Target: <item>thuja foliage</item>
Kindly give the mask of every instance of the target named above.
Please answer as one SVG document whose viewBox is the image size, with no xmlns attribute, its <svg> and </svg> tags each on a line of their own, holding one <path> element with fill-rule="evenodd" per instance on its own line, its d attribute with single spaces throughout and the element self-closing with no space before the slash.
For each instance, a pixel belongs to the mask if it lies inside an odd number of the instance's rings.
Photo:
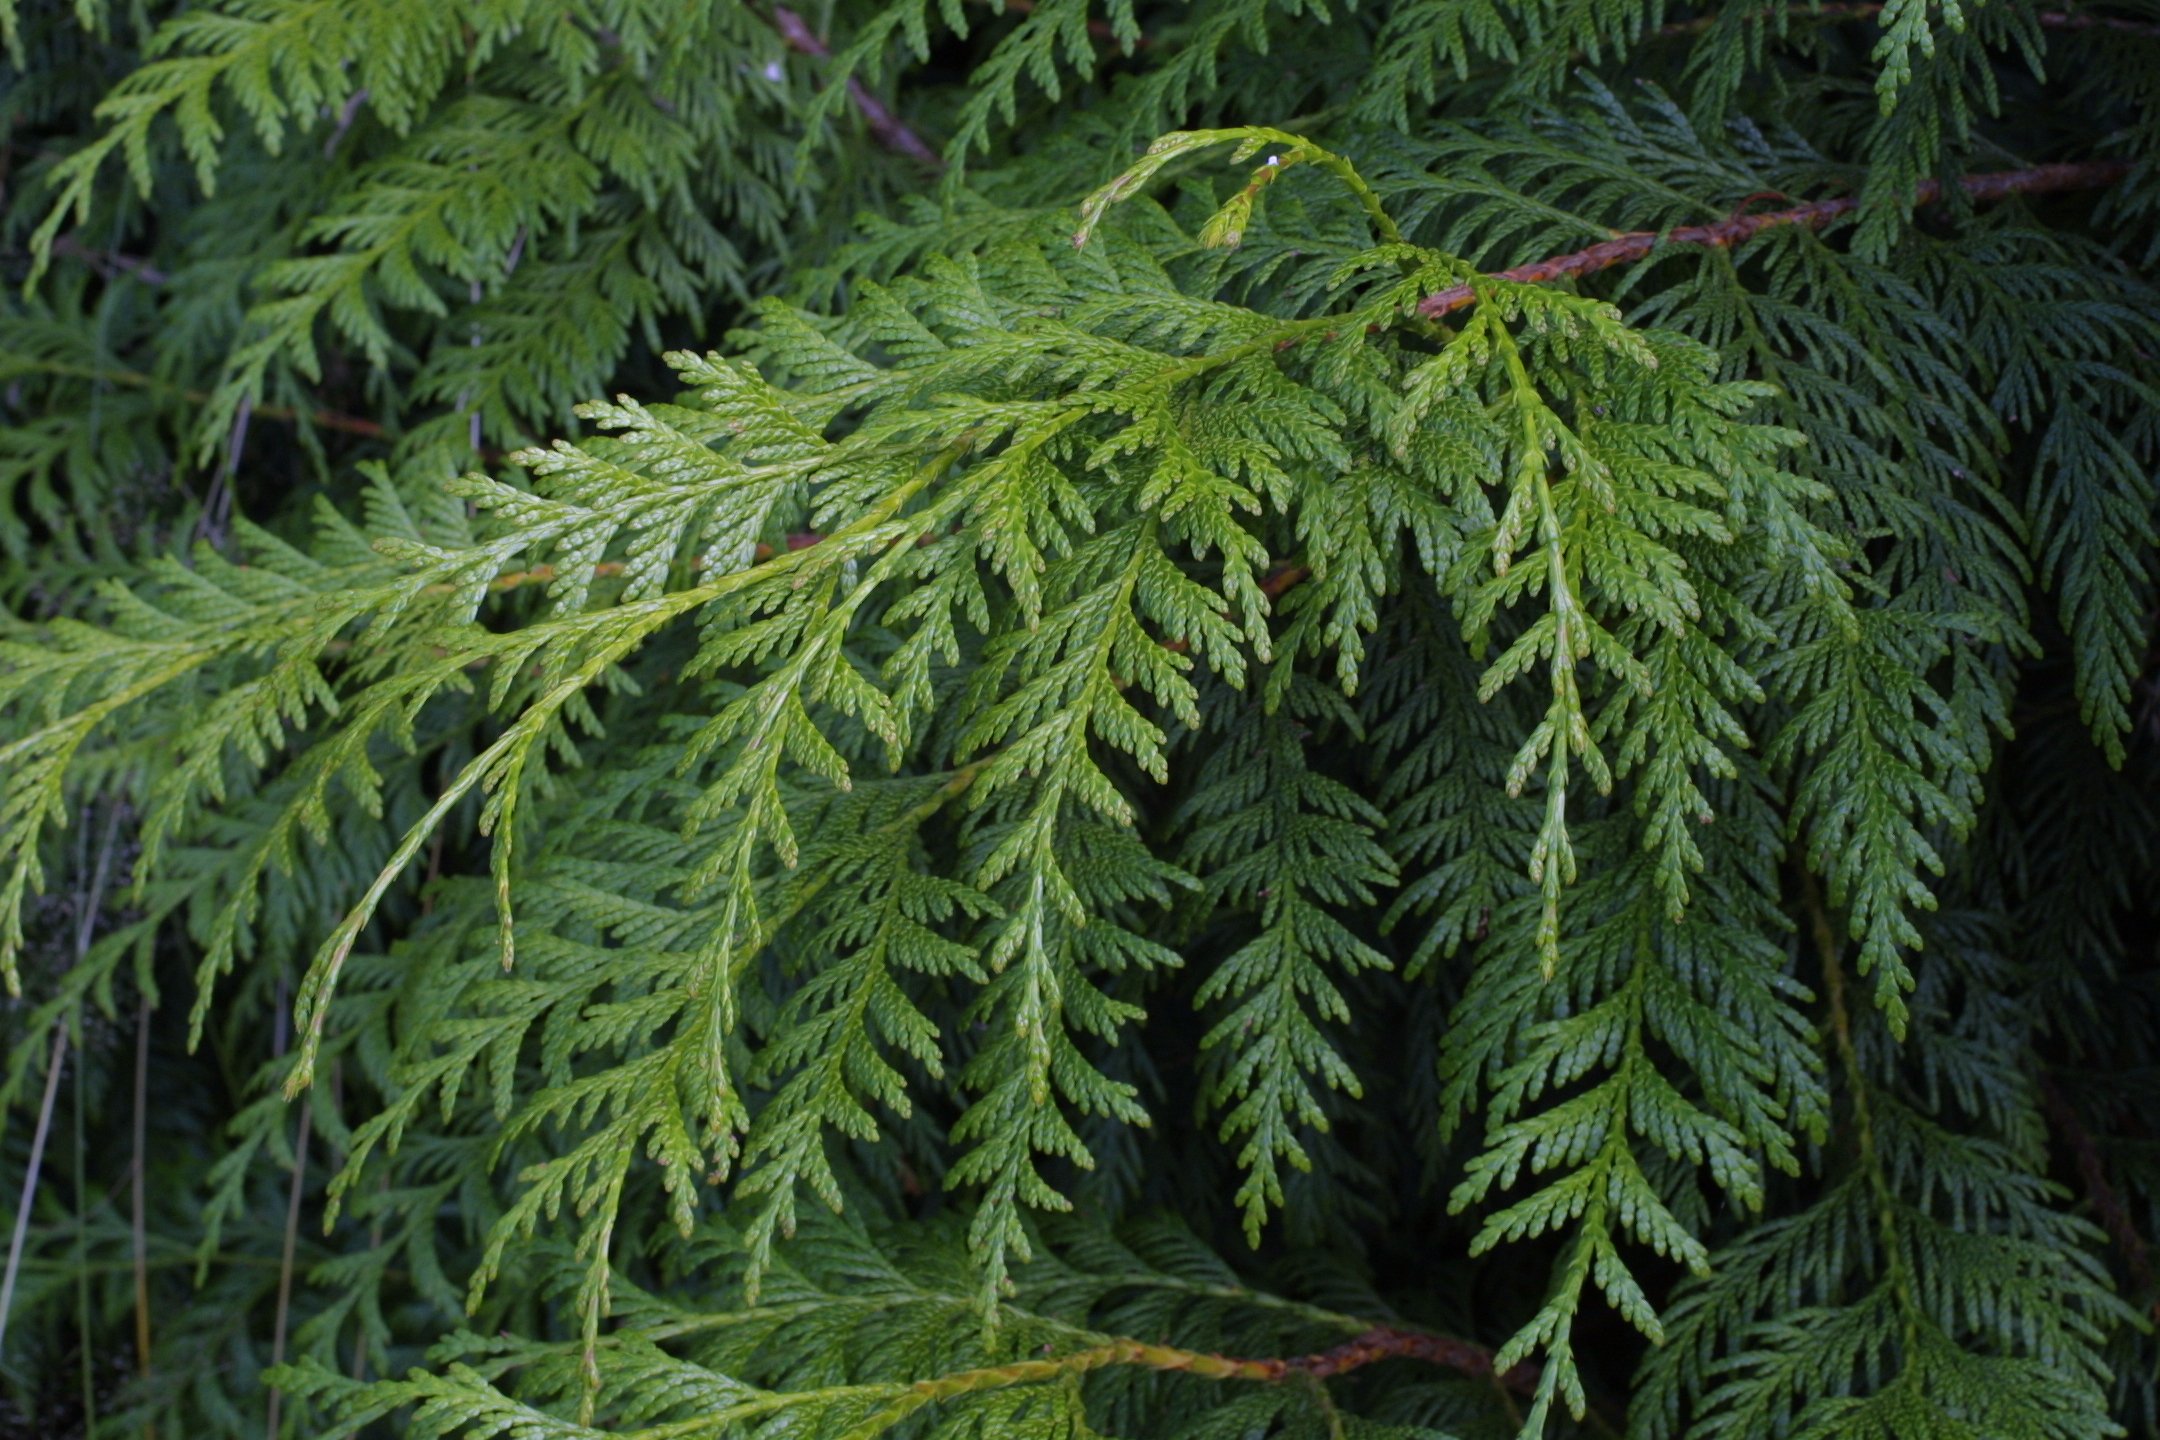
<svg viewBox="0 0 2160 1440">
<path fill-rule="evenodd" d="M 2160 1017 L 2155 559 L 2160 528 L 2160 6 L 1960 0 L 1688 7 L 1623 0 L 838 1 L 811 9 L 625 0 L 0 0 L 0 969 L 7 981 L 0 1431 L 46 1435 L 596 1437 L 2077 1437 L 2159 1434 Z"/>
</svg>

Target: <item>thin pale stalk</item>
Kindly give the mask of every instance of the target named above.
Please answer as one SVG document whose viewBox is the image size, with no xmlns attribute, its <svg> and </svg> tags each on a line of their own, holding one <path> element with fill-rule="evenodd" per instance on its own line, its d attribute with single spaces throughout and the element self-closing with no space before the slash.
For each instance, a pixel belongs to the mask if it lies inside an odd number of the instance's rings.
<svg viewBox="0 0 2160 1440">
<path fill-rule="evenodd" d="M 147 1385 L 152 1372 L 152 1345 L 149 1304 L 146 1204 L 146 1124 L 151 1004 L 147 992 L 139 998 L 134 1080 L 130 1218 L 138 1381 Z M 155 1440 L 155 1424 L 147 1421 L 143 1430 L 144 1440 Z"/>
<path fill-rule="evenodd" d="M 87 1151 L 84 1122 L 84 1068 L 79 1059 L 73 1073 L 73 1109 L 75 1216 L 75 1291 L 81 1395 L 84 1429 L 87 1440 L 96 1440 L 98 1429 L 95 1376 L 93 1358 L 96 1347 L 92 1344 L 90 1319 L 89 1276 L 87 1272 L 88 1246 Z"/>
<path fill-rule="evenodd" d="M 304 1193 L 307 1148 L 310 1140 L 312 1116 L 312 1096 L 302 1101 L 289 1190 L 277 1293 L 271 1364 L 273 1369 L 283 1364 L 289 1326 L 291 1293 L 295 1266 L 298 1226 Z M 273 1385 L 268 1391 L 266 1434 L 273 1440 L 280 1434 L 282 1389 Z"/>
<path fill-rule="evenodd" d="M 3 1347 L 18 1275 L 56 1101 L 59 1078 L 68 1045 L 67 1023 L 64 1019 L 56 1025 L 47 1074 L 4 1272 L 0 1277 L 0 1347 Z M 119 805 L 110 807 L 91 881 L 83 895 L 73 952 L 78 964 L 86 956 L 107 881 L 119 817 Z"/>
<path fill-rule="evenodd" d="M 4 1344 L 31 1211 L 33 1206 L 58 1088 L 58 1082 L 67 1047 L 67 1028 L 64 1020 L 56 1025 L 46 1082 L 29 1153 L 22 1194 L 14 1224 L 4 1275 L 0 1277 L 0 1347 Z"/>
</svg>

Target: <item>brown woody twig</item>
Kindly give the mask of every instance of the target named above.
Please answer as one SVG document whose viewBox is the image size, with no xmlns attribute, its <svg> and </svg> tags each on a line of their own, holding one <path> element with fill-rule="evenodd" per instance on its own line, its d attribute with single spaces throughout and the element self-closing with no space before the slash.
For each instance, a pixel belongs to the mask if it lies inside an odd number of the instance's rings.
<svg viewBox="0 0 2160 1440">
<path fill-rule="evenodd" d="M 851 74 L 845 82 L 850 99 L 876 138 L 889 149 L 915 160 L 934 170 L 943 170 L 942 158 L 904 123 L 856 77 Z M 772 7 L 769 21 L 790 49 L 817 59 L 830 58 L 830 48 L 797 13 L 783 6 Z"/>
<path fill-rule="evenodd" d="M 149 374 L 121 368 L 104 368 L 49 361 L 33 361 L 22 369 L 43 374 L 172 392 L 191 405 L 207 404 L 211 397 L 207 392 L 176 386 Z M 256 405 L 252 409 L 253 418 L 292 422 L 304 419 L 317 427 L 378 439 L 387 438 L 389 431 L 381 422 L 328 409 L 298 410 L 283 406 Z"/>
<path fill-rule="evenodd" d="M 1838 197 L 1777 211 L 1734 215 L 1714 223 L 1678 227 L 1664 232 L 1643 231 L 1623 234 L 1578 251 L 1498 272 L 1490 278 L 1526 283 L 1544 283 L 1592 273 L 1641 259 L 1663 244 L 1725 248 L 1736 247 L 1764 230 L 1792 225 L 1816 228 L 1859 209 L 1857 197 Z M 2099 161 L 2038 166 L 2020 170 L 1967 176 L 1955 183 L 1973 200 L 1992 200 L 2014 195 L 2102 188 L 2127 176 L 2131 167 L 2124 162 Z M 1474 303 L 1478 299 L 1473 285 L 1464 283 L 1426 297 L 1416 306 L 1418 314 L 1433 320 Z M 1917 186 L 1914 205 L 1928 205 L 1942 197 L 1942 183 L 1931 179 Z"/>
<path fill-rule="evenodd" d="M 1520 1364 L 1502 1375 L 1494 1375 L 1492 1352 L 1481 1346 L 1455 1338 L 1379 1326 L 1330 1349 L 1294 1358 L 1243 1362 L 1275 1377 L 1300 1375 L 1322 1380 L 1390 1358 L 1416 1359 L 1478 1378 L 1492 1378 L 1509 1390 L 1526 1394 L 1535 1389 L 1539 1370 L 1531 1364 Z"/>
<path fill-rule="evenodd" d="M 1100 1369 L 1127 1367 L 1186 1374 L 1206 1380 L 1272 1383 L 1294 1378 L 1318 1381 L 1391 1358 L 1418 1359 L 1491 1381 L 1520 1394 L 1534 1390 L 1540 1371 L 1527 1363 L 1495 1377 L 1490 1351 L 1467 1341 L 1380 1326 L 1325 1351 L 1291 1358 L 1245 1359 L 1122 1338 L 1055 1358 L 1020 1360 L 918 1381 L 876 1417 L 881 1421 L 896 1420 L 923 1407 L 977 1393 L 1025 1385 L 1051 1384 Z"/>
<path fill-rule="evenodd" d="M 2160 25 L 2124 17 L 2095 15 L 2082 12 L 2046 11 L 2034 17 L 2041 28 L 2072 32 L 2102 28 L 2114 33 L 2160 39 Z M 1797 19 L 1829 21 L 1875 19 L 1885 7 L 1879 3 L 1825 3 L 1817 6 L 1789 8 L 1785 13 Z M 1682 37 L 1707 31 L 1720 17 L 1709 15 L 1662 25 L 1652 33 L 1661 38 Z M 1779 13 L 1772 8 L 1757 12 L 1758 18 L 1769 18 Z"/>
<path fill-rule="evenodd" d="M 100 251 L 85 244 L 76 233 L 71 232 L 56 239 L 52 246 L 52 254 L 82 260 L 107 281 L 119 274 L 125 274 L 153 287 L 167 284 L 168 276 L 145 259 L 116 252 Z"/>
<path fill-rule="evenodd" d="M 2118 1192 L 2108 1180 L 2094 1140 L 2049 1074 L 2042 1073 L 2038 1078 L 2039 1095 L 2050 1125 L 2069 1149 L 2083 1187 L 2108 1236 L 2123 1259 L 2133 1288 L 2139 1296 L 2153 1296 L 2155 1279 L 2147 1248 Z M 2155 1319 L 2160 1319 L 2160 1295 L 2152 1298 L 2151 1311 Z"/>
<path fill-rule="evenodd" d="M 1111 23 L 1100 19 L 1089 19 L 1086 23 L 1086 29 L 1090 36 L 1103 44 L 1122 47 L 1125 43 Z M 1005 11 L 1025 16 L 1033 13 L 1037 7 L 1035 0 L 990 0 Z M 1130 42 L 1133 50 L 1150 48 L 1153 42 L 1145 36 L 1141 36 Z"/>
</svg>

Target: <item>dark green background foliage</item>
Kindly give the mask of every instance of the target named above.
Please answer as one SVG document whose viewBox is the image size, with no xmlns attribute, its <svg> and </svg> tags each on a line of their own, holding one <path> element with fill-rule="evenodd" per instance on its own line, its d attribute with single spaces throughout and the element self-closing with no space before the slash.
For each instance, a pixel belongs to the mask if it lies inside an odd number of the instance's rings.
<svg viewBox="0 0 2160 1440">
<path fill-rule="evenodd" d="M 1642 0 L 837 1 L 795 12 L 712 0 L 0 0 L 0 965 L 8 979 L 0 1218 L 20 1221 L 0 1359 L 4 1435 L 691 1437 L 2086 1437 L 2160 1434 L 2152 1239 L 2160 1234 L 2160 700 L 2154 650 L 2160 334 L 2160 4 L 1950 0 L 1673 7 Z M 1496 271 L 1676 227 L 1522 279 Z"/>
</svg>

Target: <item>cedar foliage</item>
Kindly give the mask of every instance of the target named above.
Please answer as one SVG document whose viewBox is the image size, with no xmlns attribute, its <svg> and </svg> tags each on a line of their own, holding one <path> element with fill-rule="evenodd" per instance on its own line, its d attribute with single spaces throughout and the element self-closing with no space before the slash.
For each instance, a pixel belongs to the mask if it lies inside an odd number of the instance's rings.
<svg viewBox="0 0 2160 1440">
<path fill-rule="evenodd" d="M 633 0 L 0 0 L 0 961 L 9 989 L 0 1194 L 22 1228 L 0 1353 L 1 1429 L 20 1434 L 546 1437 L 2085 1437 L 2160 1434 L 2150 1237 L 2160 1230 L 2155 574 L 2160 458 L 2160 7 L 2146 0 L 1674 6 L 1630 0 L 834 1 L 810 11 Z"/>
</svg>

